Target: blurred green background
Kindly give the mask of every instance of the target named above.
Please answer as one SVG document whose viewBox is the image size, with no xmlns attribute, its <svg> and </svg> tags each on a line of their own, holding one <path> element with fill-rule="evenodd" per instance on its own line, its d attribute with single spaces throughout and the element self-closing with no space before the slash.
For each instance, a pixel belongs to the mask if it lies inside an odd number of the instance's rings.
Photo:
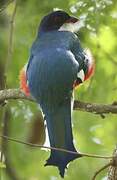
<svg viewBox="0 0 117 180">
<path fill-rule="evenodd" d="M 82 101 L 94 102 L 107 104 L 117 100 L 117 59 L 117 0 L 86 0 L 82 1 L 72 0 L 19 0 L 18 3 L 14 26 L 13 41 L 13 53 L 10 64 L 7 69 L 7 88 L 15 88 L 19 87 L 19 72 L 26 62 L 27 62 L 31 45 L 35 38 L 40 20 L 46 14 L 54 9 L 58 8 L 63 10 L 80 18 L 85 23 L 78 33 L 81 43 L 84 48 L 90 48 L 94 56 L 96 63 L 96 68 L 94 77 L 89 81 L 86 82 L 75 91 L 75 99 L 78 99 Z M 98 115 L 78 111 L 74 111 L 73 116 L 73 129 L 75 146 L 82 152 L 104 155 L 111 155 L 117 142 L 117 116 L 109 114 L 103 119 Z M 60 180 L 60 178 L 57 167 L 44 167 L 45 162 L 49 156 L 49 152 L 38 148 L 33 148 L 17 143 L 9 142 L 7 145 L 7 154 L 8 164 L 7 173 L 4 165 L 0 163 L 0 172 L 1 180 L 12 180 L 16 179 L 23 180 Z M 35 121 L 35 115 L 39 110 L 36 104 L 27 101 L 15 100 L 9 102 L 9 117 L 10 119 L 8 124 L 9 136 L 25 141 L 31 141 L 30 138 L 31 129 L 34 128 Z M 14 2 L 12 2 L 5 8 L 6 4 L 8 4 L 8 0 L 0 0 L 0 9 L 4 8 L 5 9 L 0 11 L 0 89 L 3 89 L 4 85 L 3 77 L 8 51 L 8 42 L 10 27 L 10 21 L 14 6 Z M 71 162 L 65 176 L 64 180 L 90 180 L 92 177 L 95 171 L 108 162 L 108 160 L 89 158 L 85 157 Z M 1 107 L 0 112 L 0 132 L 2 131 L 3 125 L 3 121 L 4 107 Z M 97 180 L 106 180 L 107 172 L 103 171 L 97 178 Z M 39 131 L 41 132 L 41 127 Z"/>
</svg>

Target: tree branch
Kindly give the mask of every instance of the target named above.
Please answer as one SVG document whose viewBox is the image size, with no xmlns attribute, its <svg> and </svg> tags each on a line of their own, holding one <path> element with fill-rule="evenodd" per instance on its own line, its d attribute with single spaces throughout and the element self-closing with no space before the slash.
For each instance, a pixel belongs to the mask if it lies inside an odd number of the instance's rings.
<svg viewBox="0 0 117 180">
<path fill-rule="evenodd" d="M 5 90 L 1 90 L 0 93 L 0 101 L 1 103 L 5 101 L 5 100 L 18 99 L 24 99 L 32 101 L 34 101 L 34 99 L 30 97 L 26 96 L 24 96 L 26 95 L 19 90 L 21 89 L 3 89 Z"/>
<path fill-rule="evenodd" d="M 74 110 L 76 110 L 88 112 L 96 114 L 100 114 L 101 115 L 110 113 L 115 114 L 117 114 L 117 103 L 107 104 L 108 105 L 104 104 L 100 104 L 94 103 L 83 102 L 76 100 L 75 99 L 74 106 Z M 18 89 L 4 89 L 6 90 L 1 90 L 0 93 L 0 102 L 1 104 L 5 102 L 5 100 L 18 99 L 23 99 L 32 101 L 36 101 L 30 96 L 25 96 L 25 94 L 24 94 Z"/>
<path fill-rule="evenodd" d="M 93 176 L 92 180 L 95 180 L 97 176 L 98 175 L 104 170 L 110 166 L 111 166 L 111 162 L 108 163 L 95 172 L 94 176 Z"/>
<path fill-rule="evenodd" d="M 75 100 L 74 105 L 74 110 L 77 110 L 84 111 L 92 113 L 99 114 L 102 116 L 104 114 L 112 113 L 113 114 L 117 114 L 117 104 L 111 103 L 113 104 L 106 104 L 108 105 L 104 104 L 91 103 L 83 102 Z"/>
<path fill-rule="evenodd" d="M 117 145 L 113 153 L 113 157 L 114 156 L 111 161 L 111 163 L 110 161 L 111 165 L 108 172 L 108 176 L 107 180 L 116 180 L 117 178 Z"/>
</svg>

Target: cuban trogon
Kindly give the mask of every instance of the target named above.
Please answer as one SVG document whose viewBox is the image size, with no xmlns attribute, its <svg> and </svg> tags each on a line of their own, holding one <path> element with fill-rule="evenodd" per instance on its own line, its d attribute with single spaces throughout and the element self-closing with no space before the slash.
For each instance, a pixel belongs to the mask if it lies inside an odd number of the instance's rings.
<svg viewBox="0 0 117 180">
<path fill-rule="evenodd" d="M 67 167 L 67 164 L 77 158 L 81 157 L 81 155 L 74 146 L 73 139 L 72 129 L 71 118 L 73 107 L 73 91 L 75 87 L 76 87 L 91 76 L 94 70 L 94 63 L 93 58 L 89 50 L 84 50 L 81 46 L 79 39 L 76 33 L 78 30 L 79 19 L 73 16 L 71 16 L 67 13 L 63 11 L 59 10 L 60 11 L 54 11 L 43 17 L 40 23 L 36 39 L 33 44 L 30 53 L 30 57 L 28 62 L 25 66 L 21 72 L 20 76 L 21 80 L 21 88 L 23 92 L 27 95 L 31 94 L 36 101 L 40 106 L 45 118 L 47 126 L 49 136 L 50 146 L 52 147 L 59 148 L 75 152 L 78 152 L 73 154 L 55 150 L 51 150 L 50 156 L 46 163 L 46 167 L 48 165 L 57 166 L 59 170 L 61 176 L 64 177 L 65 168 Z"/>
</svg>

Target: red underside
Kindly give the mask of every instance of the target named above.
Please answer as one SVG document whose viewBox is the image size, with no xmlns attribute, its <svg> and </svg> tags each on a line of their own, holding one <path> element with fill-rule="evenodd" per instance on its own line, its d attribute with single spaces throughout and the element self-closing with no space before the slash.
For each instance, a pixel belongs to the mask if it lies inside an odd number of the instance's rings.
<svg viewBox="0 0 117 180">
<path fill-rule="evenodd" d="M 24 70 L 23 68 L 20 72 L 20 77 L 19 75 L 20 83 L 20 89 L 24 92 L 26 96 L 29 96 L 30 95 L 30 91 L 28 86 L 27 83 L 26 75 Z"/>
<path fill-rule="evenodd" d="M 95 64 L 93 64 L 89 69 L 87 74 L 86 75 L 84 80 L 86 80 L 90 78 L 94 73 L 95 69 Z"/>
<path fill-rule="evenodd" d="M 29 96 L 30 95 L 30 91 L 28 86 L 27 83 L 26 73 L 25 72 L 23 68 L 20 72 L 20 77 L 19 75 L 20 83 L 20 89 L 24 92 L 26 96 Z M 95 64 L 93 64 L 89 69 L 87 74 L 86 75 L 84 79 L 84 81 L 90 78 L 94 73 L 95 68 Z M 76 80 L 73 85 L 73 88 L 75 88 L 79 86 L 80 84 L 80 82 L 79 84 Z"/>
<path fill-rule="evenodd" d="M 84 81 L 87 80 L 92 76 L 93 76 L 95 69 L 95 64 L 93 64 L 88 70 L 88 72 L 85 76 Z M 82 83 L 78 83 L 77 80 L 74 82 L 73 88 L 79 87 L 78 86 Z"/>
</svg>

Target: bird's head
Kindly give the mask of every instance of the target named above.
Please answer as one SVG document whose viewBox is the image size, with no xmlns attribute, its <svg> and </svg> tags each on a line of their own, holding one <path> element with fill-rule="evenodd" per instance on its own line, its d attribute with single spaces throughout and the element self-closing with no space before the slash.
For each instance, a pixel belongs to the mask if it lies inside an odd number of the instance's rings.
<svg viewBox="0 0 117 180">
<path fill-rule="evenodd" d="M 75 17 L 71 16 L 67 13 L 63 11 L 59 10 L 57 11 L 55 11 L 45 16 L 44 17 L 41 22 L 39 28 L 39 33 L 41 33 L 53 31 L 67 31 L 76 32 L 78 28 L 77 29 L 78 22 L 79 20 Z"/>
</svg>

